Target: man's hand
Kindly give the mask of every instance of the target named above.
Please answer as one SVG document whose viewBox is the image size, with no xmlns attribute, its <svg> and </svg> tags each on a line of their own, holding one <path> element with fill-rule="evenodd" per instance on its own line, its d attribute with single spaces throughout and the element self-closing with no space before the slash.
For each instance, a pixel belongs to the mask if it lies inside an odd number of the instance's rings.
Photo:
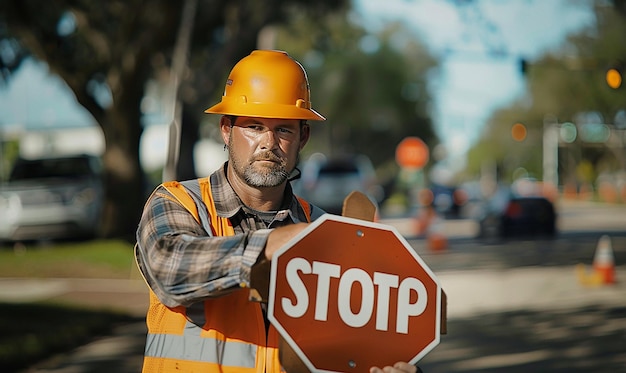
<svg viewBox="0 0 626 373">
<path fill-rule="evenodd" d="M 265 249 L 265 255 L 266 259 L 271 260 L 274 253 L 276 251 L 286 243 L 292 238 L 299 233 L 308 226 L 308 223 L 297 223 L 274 229 L 270 234 L 267 241 Z"/>
<path fill-rule="evenodd" d="M 405 362 L 398 362 L 391 366 L 387 366 L 383 368 L 374 367 L 370 368 L 369 372 L 372 373 L 415 373 L 418 371 L 416 366 L 409 364 Z"/>
</svg>

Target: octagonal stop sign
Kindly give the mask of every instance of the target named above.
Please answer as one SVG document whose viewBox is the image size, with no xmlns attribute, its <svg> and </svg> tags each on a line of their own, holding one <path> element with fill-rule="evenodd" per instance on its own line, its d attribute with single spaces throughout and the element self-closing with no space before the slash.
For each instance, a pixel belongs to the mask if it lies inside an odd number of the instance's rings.
<svg viewBox="0 0 626 373">
<path fill-rule="evenodd" d="M 432 272 L 401 235 L 393 227 L 345 217 L 326 214 L 318 219 L 275 253 L 272 259 L 268 305 L 268 318 L 311 371 L 338 372 L 365 372 L 372 366 L 382 367 L 402 360 L 414 364 L 439 343 L 441 315 L 441 286 Z"/>
<path fill-rule="evenodd" d="M 425 166 L 429 159 L 429 151 L 428 147 L 420 138 L 411 136 L 403 139 L 396 147 L 396 162 L 403 168 L 419 170 Z"/>
</svg>

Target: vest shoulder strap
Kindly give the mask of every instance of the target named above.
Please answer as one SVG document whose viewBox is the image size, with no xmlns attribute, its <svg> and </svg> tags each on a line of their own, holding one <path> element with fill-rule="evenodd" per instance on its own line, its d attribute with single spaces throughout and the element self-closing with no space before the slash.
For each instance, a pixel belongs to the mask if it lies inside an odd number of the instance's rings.
<svg viewBox="0 0 626 373">
<path fill-rule="evenodd" d="M 185 207 L 188 211 L 192 213 L 197 220 L 199 219 L 197 210 L 196 203 L 192 197 L 182 188 L 180 188 L 181 183 L 174 181 L 169 181 L 162 184 L 162 186 L 166 189 L 176 198 L 179 203 Z"/>
<path fill-rule="evenodd" d="M 299 196 L 296 196 L 296 197 L 303 209 L 307 218 L 309 223 L 315 220 L 321 216 L 323 215 L 323 211 L 318 208 L 307 201 L 303 198 Z"/>
<path fill-rule="evenodd" d="M 209 215 L 206 204 L 203 200 L 199 180 L 195 179 L 181 182 L 167 182 L 162 184 L 194 217 L 203 227 L 208 234 L 213 235 L 214 231 L 212 224 L 212 215 Z"/>
<path fill-rule="evenodd" d="M 162 184 L 177 200 L 177 201 L 187 209 L 210 235 L 214 230 L 211 228 L 212 218 L 216 218 L 214 210 L 212 215 L 208 213 L 206 205 L 203 200 L 202 195 L 202 190 L 201 181 L 196 179 L 181 182 L 173 181 L 166 182 Z M 321 210 L 313 206 L 302 197 L 296 196 L 306 215 L 308 222 L 312 222 L 322 215 Z"/>
<path fill-rule="evenodd" d="M 304 199 L 298 196 L 296 196 L 296 197 L 303 209 L 308 220 L 308 222 L 311 222 L 312 221 L 311 216 L 311 205 Z"/>
</svg>

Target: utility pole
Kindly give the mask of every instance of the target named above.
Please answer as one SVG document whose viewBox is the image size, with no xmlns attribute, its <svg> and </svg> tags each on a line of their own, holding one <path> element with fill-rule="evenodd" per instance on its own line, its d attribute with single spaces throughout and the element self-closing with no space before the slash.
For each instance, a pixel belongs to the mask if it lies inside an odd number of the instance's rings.
<svg viewBox="0 0 626 373">
<path fill-rule="evenodd" d="M 543 136 L 543 182 L 548 185 L 558 188 L 558 151 L 559 137 L 558 120 L 553 115 L 547 115 L 544 117 Z"/>
<path fill-rule="evenodd" d="M 174 50 L 172 66 L 170 70 L 170 88 L 172 91 L 172 111 L 173 116 L 169 126 L 169 137 L 167 157 L 162 176 L 163 181 L 175 180 L 177 176 L 176 170 L 179 156 L 180 149 L 182 118 L 182 105 L 179 98 L 179 88 L 181 79 L 187 65 L 187 58 L 196 10 L 197 4 L 197 0 L 185 0 L 183 8 L 176 42 Z"/>
</svg>

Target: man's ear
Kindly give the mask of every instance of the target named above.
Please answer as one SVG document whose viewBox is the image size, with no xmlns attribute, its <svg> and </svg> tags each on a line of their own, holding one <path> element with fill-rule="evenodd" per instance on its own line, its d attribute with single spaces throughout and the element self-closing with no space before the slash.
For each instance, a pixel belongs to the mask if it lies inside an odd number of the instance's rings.
<svg viewBox="0 0 626 373">
<path fill-rule="evenodd" d="M 221 135 L 226 146 L 229 146 L 230 132 L 231 132 L 233 123 L 231 123 L 231 119 L 226 116 L 222 116 L 220 119 L 220 129 Z"/>
<path fill-rule="evenodd" d="M 304 123 L 301 127 L 300 144 L 299 150 L 302 150 L 308 141 L 310 137 L 310 127 L 308 123 Z"/>
</svg>

